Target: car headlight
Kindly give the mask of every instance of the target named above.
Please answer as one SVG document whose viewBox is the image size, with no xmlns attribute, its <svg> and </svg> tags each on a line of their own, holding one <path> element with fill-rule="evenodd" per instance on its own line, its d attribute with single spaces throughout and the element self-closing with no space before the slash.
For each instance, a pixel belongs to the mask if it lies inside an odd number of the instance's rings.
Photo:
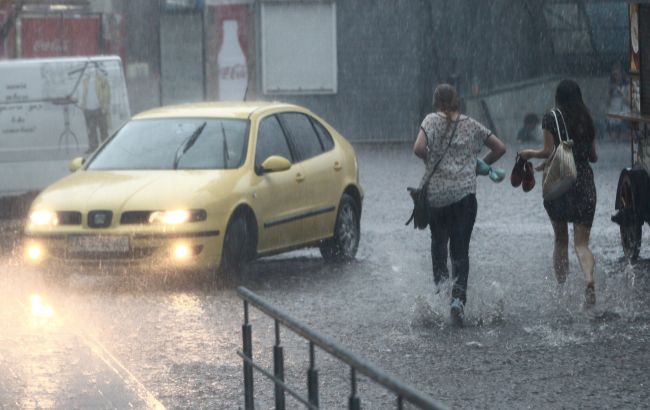
<svg viewBox="0 0 650 410">
<path fill-rule="evenodd" d="M 30 214 L 29 218 L 32 225 L 41 226 L 56 226 L 59 222 L 58 217 L 56 212 L 51 211 L 47 210 L 37 210 L 39 211 L 34 211 Z"/>
<path fill-rule="evenodd" d="M 149 223 L 154 224 L 159 224 L 174 225 L 205 220 L 207 215 L 204 210 L 174 210 L 170 211 L 152 211 L 149 217 Z"/>
</svg>

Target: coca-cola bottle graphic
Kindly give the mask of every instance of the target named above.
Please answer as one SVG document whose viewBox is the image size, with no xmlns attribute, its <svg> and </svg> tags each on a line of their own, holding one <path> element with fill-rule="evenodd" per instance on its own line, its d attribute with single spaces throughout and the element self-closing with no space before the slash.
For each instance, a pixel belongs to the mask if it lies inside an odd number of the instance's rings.
<svg viewBox="0 0 650 410">
<path fill-rule="evenodd" d="M 228 100 L 235 101 L 239 101 L 243 100 L 245 95 L 248 81 L 246 58 L 238 39 L 238 22 L 235 20 L 223 20 L 222 33 L 223 39 L 221 47 L 217 55 L 217 64 L 219 72 L 218 99 L 222 101 Z"/>
</svg>

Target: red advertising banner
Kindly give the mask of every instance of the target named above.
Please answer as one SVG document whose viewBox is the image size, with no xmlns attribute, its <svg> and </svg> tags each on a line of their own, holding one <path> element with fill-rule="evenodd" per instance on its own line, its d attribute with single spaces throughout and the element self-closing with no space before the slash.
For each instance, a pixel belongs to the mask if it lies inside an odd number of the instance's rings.
<svg viewBox="0 0 650 410">
<path fill-rule="evenodd" d="M 22 58 L 96 55 L 100 54 L 100 20 L 98 15 L 81 16 L 25 16 L 21 17 L 20 36 L 20 50 Z"/>
</svg>

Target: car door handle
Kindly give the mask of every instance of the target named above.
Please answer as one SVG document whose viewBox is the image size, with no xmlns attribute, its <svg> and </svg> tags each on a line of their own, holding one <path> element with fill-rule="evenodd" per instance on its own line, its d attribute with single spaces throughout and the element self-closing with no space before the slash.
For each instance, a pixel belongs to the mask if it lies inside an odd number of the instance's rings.
<svg viewBox="0 0 650 410">
<path fill-rule="evenodd" d="M 295 178 L 297 182 L 303 182 L 305 180 L 305 176 L 301 173 L 297 173 Z"/>
<path fill-rule="evenodd" d="M 341 170 L 342 168 L 342 166 L 340 162 L 339 161 L 335 161 L 334 165 L 334 169 L 337 171 Z"/>
</svg>

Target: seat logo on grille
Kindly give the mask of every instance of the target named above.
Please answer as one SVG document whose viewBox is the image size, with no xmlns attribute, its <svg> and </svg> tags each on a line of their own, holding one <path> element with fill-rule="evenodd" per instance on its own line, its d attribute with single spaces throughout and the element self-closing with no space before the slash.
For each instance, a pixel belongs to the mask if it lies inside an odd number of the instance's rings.
<svg viewBox="0 0 650 410">
<path fill-rule="evenodd" d="M 94 215 L 93 216 L 93 224 L 96 225 L 102 226 L 106 224 L 107 216 L 106 214 L 102 213 L 98 213 Z"/>
<path fill-rule="evenodd" d="M 88 216 L 88 223 L 90 227 L 108 227 L 111 223 L 112 216 L 112 212 L 108 211 L 91 211 Z"/>
</svg>

